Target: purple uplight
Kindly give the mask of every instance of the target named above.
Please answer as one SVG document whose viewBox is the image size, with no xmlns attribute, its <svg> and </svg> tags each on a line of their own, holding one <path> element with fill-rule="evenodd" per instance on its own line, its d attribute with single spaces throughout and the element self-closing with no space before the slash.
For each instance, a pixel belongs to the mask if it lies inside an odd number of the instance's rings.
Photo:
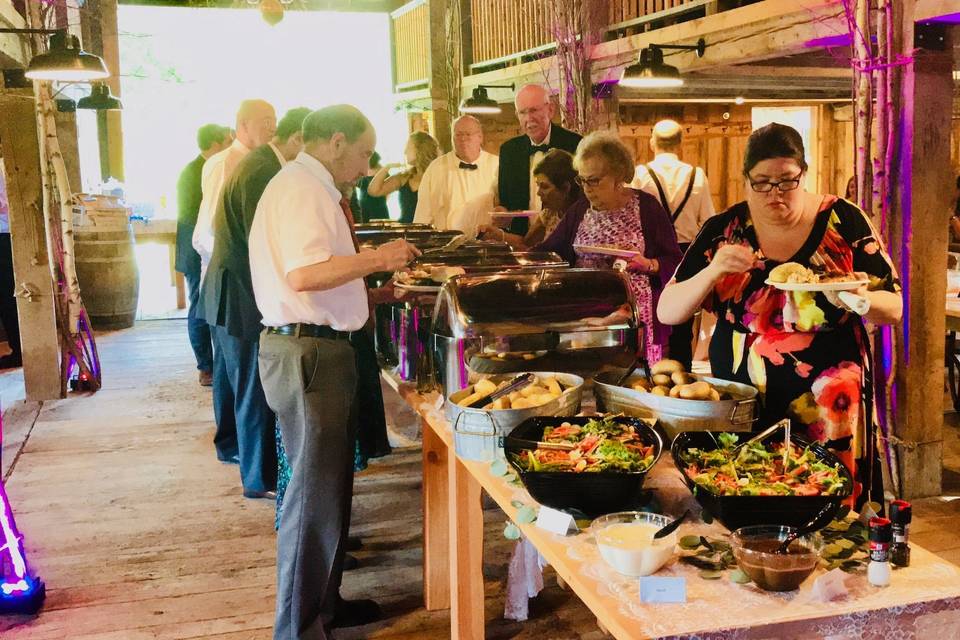
<svg viewBox="0 0 960 640">
<path fill-rule="evenodd" d="M 960 24 L 960 11 L 931 18 L 922 22 L 924 24 L 934 23 L 945 24 Z"/>
<path fill-rule="evenodd" d="M 9 613 L 35 613 L 41 606 L 45 596 L 45 586 L 41 580 L 30 576 L 22 543 L 23 539 L 16 527 L 11 506 L 1 479 L 0 481 L 0 614 Z M 2 442 L 2 420 L 0 420 L 0 442 Z"/>
<path fill-rule="evenodd" d="M 808 40 L 803 43 L 804 47 L 809 48 L 840 47 L 849 47 L 852 43 L 852 38 L 849 32 L 835 35 L 821 37 Z"/>
</svg>

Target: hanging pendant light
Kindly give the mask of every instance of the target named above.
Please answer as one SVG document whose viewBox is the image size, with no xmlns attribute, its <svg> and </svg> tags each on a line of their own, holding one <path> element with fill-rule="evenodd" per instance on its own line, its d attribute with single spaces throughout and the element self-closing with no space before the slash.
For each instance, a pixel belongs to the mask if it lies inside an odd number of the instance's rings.
<svg viewBox="0 0 960 640">
<path fill-rule="evenodd" d="M 618 83 L 623 86 L 639 88 L 665 88 L 682 86 L 684 81 L 677 67 L 663 63 L 663 49 L 671 49 L 696 51 L 698 57 L 702 57 L 706 46 L 705 41 L 701 38 L 696 45 L 662 45 L 652 44 L 641 50 L 638 62 L 625 68 Z"/>
<path fill-rule="evenodd" d="M 463 114 L 498 114 L 503 111 L 497 102 L 489 97 L 487 91 L 488 88 L 505 88 L 514 89 L 515 84 L 509 85 L 479 85 L 473 89 L 471 97 L 462 101 L 458 111 Z"/>
<path fill-rule="evenodd" d="M 102 58 L 81 50 L 79 38 L 62 30 L 50 34 L 50 49 L 46 52 L 33 57 L 28 66 L 24 76 L 33 80 L 44 80 L 70 82 L 87 82 L 107 78 L 110 74 Z"/>
<path fill-rule="evenodd" d="M 84 97 L 78 100 L 76 107 L 80 109 L 101 110 L 118 110 L 122 109 L 122 101 L 111 94 L 109 86 L 105 83 L 99 82 L 92 85 L 90 95 Z"/>
</svg>

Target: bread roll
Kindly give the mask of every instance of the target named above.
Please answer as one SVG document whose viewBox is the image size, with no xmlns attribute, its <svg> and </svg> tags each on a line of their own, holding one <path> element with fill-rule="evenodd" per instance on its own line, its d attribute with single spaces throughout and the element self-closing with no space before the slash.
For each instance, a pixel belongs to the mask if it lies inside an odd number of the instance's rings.
<svg viewBox="0 0 960 640">
<path fill-rule="evenodd" d="M 661 386 L 665 386 L 670 387 L 673 383 L 670 374 L 660 373 L 652 376 L 652 380 L 655 385 Z"/>
<path fill-rule="evenodd" d="M 655 375 L 658 374 L 664 374 L 669 375 L 678 372 L 682 372 L 684 369 L 683 365 L 678 361 L 670 359 L 664 359 L 651 366 L 651 373 Z"/>
<path fill-rule="evenodd" d="M 695 381 L 695 379 L 692 375 L 687 373 L 683 371 L 678 371 L 671 374 L 671 379 L 674 385 L 684 385 L 689 384 Z"/>
<path fill-rule="evenodd" d="M 667 386 L 658 385 L 652 388 L 650 392 L 655 395 L 664 396 L 669 396 L 670 390 Z"/>
</svg>

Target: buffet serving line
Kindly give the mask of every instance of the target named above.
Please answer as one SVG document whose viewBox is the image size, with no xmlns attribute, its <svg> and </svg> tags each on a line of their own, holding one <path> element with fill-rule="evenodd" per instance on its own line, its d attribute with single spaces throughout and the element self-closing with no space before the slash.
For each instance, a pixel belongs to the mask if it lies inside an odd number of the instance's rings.
<svg viewBox="0 0 960 640">
<path fill-rule="evenodd" d="M 665 360 L 648 367 L 640 337 L 644 334 L 625 275 L 615 269 L 570 269 L 556 255 L 514 252 L 507 246 L 472 242 L 433 231 L 385 226 L 358 230 L 361 241 L 373 245 L 400 235 L 417 242 L 425 254 L 406 272 L 372 277 L 371 286 L 393 280 L 398 299 L 375 310 L 378 351 L 387 381 L 419 415 L 423 426 L 424 596 L 427 609 L 451 609 L 451 638 L 484 638 L 483 527 L 481 488 L 493 498 L 506 516 L 505 537 L 520 540 L 511 562 L 507 604 L 523 620 L 526 598 L 542 588 L 542 558 L 596 615 L 599 626 L 618 638 L 916 637 L 929 632 L 952 638 L 960 629 L 960 569 L 908 542 L 910 504 L 892 502 L 890 519 L 848 513 L 854 479 L 834 453 L 793 433 L 787 420 L 755 435 L 757 392 L 753 387 L 684 371 L 679 363 Z"/>
<path fill-rule="evenodd" d="M 568 537 L 550 533 L 532 523 L 517 523 L 518 505 L 538 507 L 526 491 L 491 471 L 491 463 L 463 460 L 455 455 L 452 426 L 437 408 L 441 396 L 436 392 L 423 394 L 385 370 L 385 378 L 423 419 L 424 597 L 427 610 L 451 608 L 451 638 L 484 639 L 483 528 L 480 489 L 486 491 L 558 575 L 595 615 L 600 626 L 618 639 L 662 638 L 696 636 L 703 638 L 875 638 L 952 637 L 960 626 L 960 568 L 913 544 L 910 567 L 895 571 L 889 587 L 871 587 L 863 575 L 849 576 L 850 596 L 831 603 L 814 599 L 810 579 L 797 591 L 781 593 L 763 591 L 752 585 L 733 584 L 726 576 L 712 580 L 702 579 L 697 568 L 674 561 L 656 575 L 686 578 L 686 604 L 641 604 L 638 579 L 620 575 L 602 560 L 588 530 Z M 651 471 L 645 486 L 655 490 L 667 513 L 678 515 L 692 506 L 693 499 L 671 463 L 663 458 Z M 722 525 L 682 524 L 680 534 L 718 538 L 727 534 Z"/>
</svg>

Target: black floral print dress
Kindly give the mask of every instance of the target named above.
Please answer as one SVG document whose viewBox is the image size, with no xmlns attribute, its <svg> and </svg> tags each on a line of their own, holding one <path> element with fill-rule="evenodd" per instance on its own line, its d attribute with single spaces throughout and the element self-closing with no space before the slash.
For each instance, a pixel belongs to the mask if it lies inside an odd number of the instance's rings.
<svg viewBox="0 0 960 640">
<path fill-rule="evenodd" d="M 717 326 L 710 345 L 710 361 L 714 376 L 753 385 L 761 394 L 759 429 L 787 416 L 812 440 L 819 441 L 835 451 L 854 474 L 855 486 L 851 504 L 860 504 L 881 488 L 881 474 L 874 464 L 876 454 L 868 335 L 862 317 L 831 305 L 821 293 L 783 291 L 764 283 L 770 271 L 781 263 L 763 257 L 745 201 L 708 220 L 688 250 L 676 273 L 676 281 L 686 281 L 707 266 L 718 248 L 727 243 L 747 244 L 761 257 L 760 265 L 745 273 L 721 277 L 702 305 L 717 315 Z M 901 291 L 898 276 L 866 214 L 849 202 L 829 195 L 824 201 L 808 239 L 790 260 L 811 268 L 848 273 L 864 272 L 870 276 L 870 290 Z"/>
</svg>

